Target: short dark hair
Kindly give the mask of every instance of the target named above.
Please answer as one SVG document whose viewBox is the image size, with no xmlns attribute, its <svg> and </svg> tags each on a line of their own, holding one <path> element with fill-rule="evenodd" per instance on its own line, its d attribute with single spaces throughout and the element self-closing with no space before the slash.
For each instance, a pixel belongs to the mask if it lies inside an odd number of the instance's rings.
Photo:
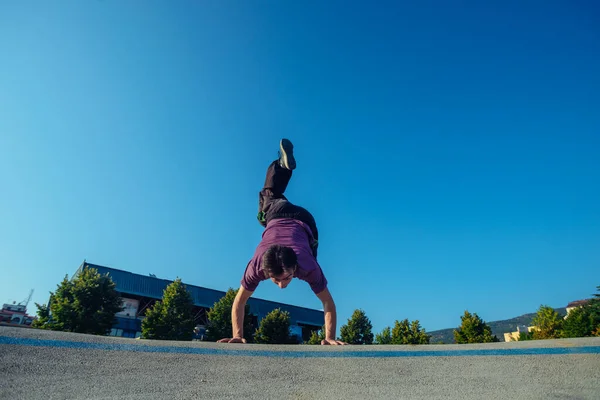
<svg viewBox="0 0 600 400">
<path fill-rule="evenodd" d="M 262 269 L 267 277 L 280 275 L 296 267 L 297 263 L 297 256 L 292 248 L 279 245 L 271 245 L 264 254 L 262 260 Z"/>
</svg>

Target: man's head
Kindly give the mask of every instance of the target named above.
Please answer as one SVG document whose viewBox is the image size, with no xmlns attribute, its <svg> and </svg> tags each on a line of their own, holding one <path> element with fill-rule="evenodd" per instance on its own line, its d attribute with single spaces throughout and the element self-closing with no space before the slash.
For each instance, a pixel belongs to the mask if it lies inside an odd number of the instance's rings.
<svg viewBox="0 0 600 400">
<path fill-rule="evenodd" d="M 279 245 L 273 245 L 263 254 L 262 267 L 265 275 L 271 279 L 278 286 L 283 289 L 290 283 L 297 266 L 297 256 L 292 248 Z"/>
</svg>

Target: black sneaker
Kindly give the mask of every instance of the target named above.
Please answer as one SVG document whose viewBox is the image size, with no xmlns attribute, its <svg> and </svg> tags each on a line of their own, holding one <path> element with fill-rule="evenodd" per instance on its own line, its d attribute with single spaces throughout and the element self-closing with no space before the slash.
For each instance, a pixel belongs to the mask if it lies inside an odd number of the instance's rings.
<svg viewBox="0 0 600 400">
<path fill-rule="evenodd" d="M 293 144 L 287 139 L 282 139 L 280 142 L 280 148 L 279 157 L 280 155 L 279 161 L 281 166 L 289 170 L 293 170 L 296 168 L 296 164 L 293 153 Z"/>
</svg>

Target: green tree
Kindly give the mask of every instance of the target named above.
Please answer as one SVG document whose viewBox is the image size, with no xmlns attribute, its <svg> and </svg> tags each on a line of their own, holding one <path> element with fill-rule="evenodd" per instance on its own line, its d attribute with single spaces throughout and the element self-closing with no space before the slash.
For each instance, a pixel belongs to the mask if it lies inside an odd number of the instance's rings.
<svg viewBox="0 0 600 400">
<path fill-rule="evenodd" d="M 533 333 L 531 332 L 520 332 L 517 340 L 520 341 L 533 340 Z"/>
<path fill-rule="evenodd" d="M 32 326 L 36 328 L 49 329 L 50 325 L 49 310 L 46 304 L 41 305 L 35 302 L 37 309 L 37 318 L 33 321 Z"/>
<path fill-rule="evenodd" d="M 596 287 L 598 293 L 595 293 L 589 303 L 586 307 L 590 314 L 593 321 L 594 328 L 592 334 L 596 336 L 600 336 L 600 286 Z M 594 332 L 598 332 L 595 335 Z"/>
<path fill-rule="evenodd" d="M 81 333 L 103 335 L 107 334 L 111 329 L 116 319 L 115 314 L 123 310 L 122 301 L 115 289 L 115 285 L 109 275 L 100 275 L 96 269 L 86 268 L 69 281 L 67 275 L 57 287 L 56 292 L 51 292 L 49 307 L 38 307 L 40 321 L 37 325 L 41 328 Z"/>
<path fill-rule="evenodd" d="M 420 325 L 419 321 L 415 320 L 409 323 L 409 319 L 401 321 L 396 320 L 391 333 L 391 344 L 429 344 L 431 336 L 427 334 L 425 330 Z"/>
<path fill-rule="evenodd" d="M 376 334 L 375 339 L 375 343 L 378 344 L 383 345 L 392 344 L 392 340 L 391 329 L 389 326 L 383 329 L 381 333 Z"/>
<path fill-rule="evenodd" d="M 191 341 L 195 324 L 192 311 L 193 309 L 193 302 L 192 297 L 179 277 L 174 282 L 167 286 L 163 293 L 162 301 L 157 301 L 146 313 L 146 317 L 142 323 L 142 338 L 146 339 L 165 340 Z"/>
<path fill-rule="evenodd" d="M 281 311 L 278 307 L 266 315 L 261 321 L 254 335 L 254 339 L 256 343 L 271 344 L 286 344 L 295 343 L 295 339 L 290 336 L 290 316 L 288 312 Z"/>
<path fill-rule="evenodd" d="M 230 288 L 223 297 L 214 304 L 207 314 L 208 318 L 208 324 L 206 333 L 208 341 L 216 341 L 225 338 L 230 338 L 232 334 L 232 307 L 238 291 Z M 244 337 L 248 342 L 252 341 L 254 328 L 252 324 L 252 316 L 250 313 L 250 306 L 246 304 L 244 312 L 244 321 L 243 325 Z"/>
<path fill-rule="evenodd" d="M 562 323 L 562 337 L 567 338 L 582 337 L 591 336 L 594 329 L 594 319 L 590 309 L 584 306 L 571 310 L 566 318 Z"/>
<path fill-rule="evenodd" d="M 596 332 L 600 332 L 600 293 L 596 293 L 592 299 L 586 304 L 569 312 L 567 316 L 562 323 L 562 337 L 577 337 L 594 336 Z M 600 286 L 597 286 L 597 291 L 600 292 Z"/>
<path fill-rule="evenodd" d="M 356 309 L 348 322 L 348 323 L 340 328 L 341 341 L 351 344 L 372 344 L 373 341 L 372 326 L 371 322 L 368 318 L 363 310 Z"/>
<path fill-rule="evenodd" d="M 492 332 L 490 327 L 475 313 L 471 314 L 466 310 L 464 314 L 461 318 L 461 326 L 453 331 L 455 342 L 459 344 L 472 343 L 479 343 L 498 342 L 499 340 L 496 335 L 492 336 Z"/>
<path fill-rule="evenodd" d="M 532 323 L 535 327 L 533 334 L 533 338 L 537 340 L 544 339 L 560 338 L 563 320 L 560 316 L 551 306 L 541 305 L 535 317 L 533 318 Z"/>
<path fill-rule="evenodd" d="M 307 344 L 316 345 L 320 345 L 323 340 L 325 340 L 326 334 L 326 329 L 324 325 L 323 325 L 321 329 L 317 331 L 312 331 L 311 335 L 307 343 Z"/>
</svg>

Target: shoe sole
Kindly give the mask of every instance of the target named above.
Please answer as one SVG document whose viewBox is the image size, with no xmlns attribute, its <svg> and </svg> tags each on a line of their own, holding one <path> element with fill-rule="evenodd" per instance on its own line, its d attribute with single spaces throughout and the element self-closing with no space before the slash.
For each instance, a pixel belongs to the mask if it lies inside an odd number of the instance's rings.
<svg viewBox="0 0 600 400">
<path fill-rule="evenodd" d="M 282 139 L 280 143 L 281 157 L 283 163 L 286 169 L 292 170 L 296 168 L 296 163 L 293 154 L 293 144 L 287 139 Z"/>
</svg>

